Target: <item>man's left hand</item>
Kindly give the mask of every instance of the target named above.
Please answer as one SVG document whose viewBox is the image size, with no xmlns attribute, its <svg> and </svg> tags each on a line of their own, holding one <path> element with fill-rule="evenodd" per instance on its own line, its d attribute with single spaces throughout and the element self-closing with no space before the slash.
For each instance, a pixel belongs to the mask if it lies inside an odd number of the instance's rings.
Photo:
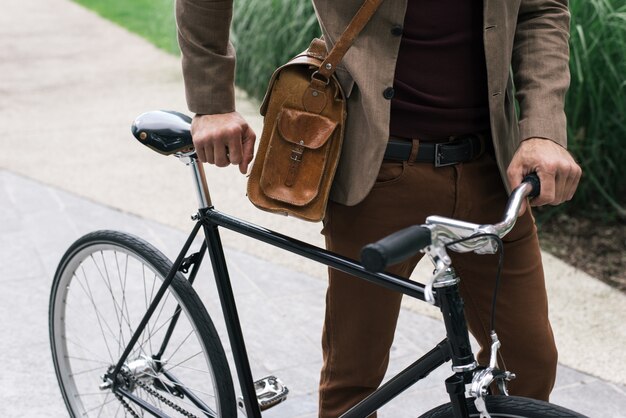
<svg viewBox="0 0 626 418">
<path fill-rule="evenodd" d="M 551 140 L 540 138 L 530 138 L 521 143 L 512 160 L 507 170 L 508 181 L 513 189 L 519 185 L 524 177 L 533 172 L 537 173 L 541 183 L 541 195 L 531 200 L 531 206 L 558 205 L 572 198 L 579 182 L 582 172 L 580 167 L 566 149 Z"/>
</svg>

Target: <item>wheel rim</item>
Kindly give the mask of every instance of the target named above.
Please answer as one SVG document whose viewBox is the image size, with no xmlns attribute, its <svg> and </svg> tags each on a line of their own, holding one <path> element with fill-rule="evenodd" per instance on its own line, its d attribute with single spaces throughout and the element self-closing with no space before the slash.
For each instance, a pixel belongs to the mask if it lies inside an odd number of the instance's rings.
<svg viewBox="0 0 626 418">
<path fill-rule="evenodd" d="M 69 260 L 58 280 L 52 314 L 52 328 L 53 352 L 57 374 L 69 407 L 78 416 L 126 416 L 128 409 L 122 405 L 110 389 L 101 390 L 99 386 L 104 383 L 101 377 L 114 366 L 162 282 L 163 277 L 151 263 L 131 250 L 115 245 L 103 243 L 79 249 Z M 139 398 L 174 416 L 181 415 L 167 401 L 196 416 L 219 415 L 215 379 L 204 341 L 186 306 L 180 303 L 182 298 L 170 286 L 127 360 L 123 369 L 149 389 L 130 382 L 125 388 Z M 181 306 L 182 311 L 168 345 L 160 361 L 154 360 L 177 306 Z M 174 394 L 176 386 L 170 377 L 177 379 L 183 388 L 202 402 L 199 408 L 186 396 L 181 397 Z M 138 416 L 144 416 L 144 412 L 125 399 Z"/>
</svg>

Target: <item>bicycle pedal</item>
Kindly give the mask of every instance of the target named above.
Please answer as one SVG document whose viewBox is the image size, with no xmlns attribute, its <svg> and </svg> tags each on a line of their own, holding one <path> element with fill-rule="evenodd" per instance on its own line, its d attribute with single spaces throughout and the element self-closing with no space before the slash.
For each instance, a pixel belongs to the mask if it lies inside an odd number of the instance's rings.
<svg viewBox="0 0 626 418">
<path fill-rule="evenodd" d="M 260 410 L 263 411 L 273 407 L 278 404 L 286 400 L 289 390 L 283 383 L 281 380 L 274 376 L 267 376 L 253 383 L 254 384 L 257 400 Z M 245 410 L 244 406 L 243 397 L 238 397 L 238 405 L 240 410 Z"/>
</svg>

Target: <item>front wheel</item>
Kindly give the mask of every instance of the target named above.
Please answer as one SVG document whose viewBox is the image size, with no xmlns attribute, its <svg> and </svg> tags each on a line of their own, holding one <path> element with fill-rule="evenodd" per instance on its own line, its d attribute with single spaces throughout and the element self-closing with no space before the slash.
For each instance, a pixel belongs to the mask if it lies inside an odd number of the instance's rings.
<svg viewBox="0 0 626 418">
<path fill-rule="evenodd" d="M 487 410 L 492 418 L 549 418 L 553 417 L 557 418 L 587 418 L 586 416 L 569 410 L 562 407 L 538 400 L 527 398 L 511 396 L 488 396 L 486 399 Z M 452 409 L 452 405 L 449 403 L 440 406 L 420 416 L 420 418 L 455 418 Z M 481 417 L 474 404 L 474 399 L 467 398 L 467 404 L 470 418 Z"/>
<path fill-rule="evenodd" d="M 141 417 L 154 415 L 154 411 L 169 416 L 233 418 L 237 415 L 231 376 L 222 346 L 210 318 L 196 293 L 182 274 L 177 273 L 124 364 L 115 386 L 106 376 L 111 373 L 172 266 L 171 262 L 153 246 L 131 235 L 110 231 L 98 231 L 82 237 L 71 246 L 61 260 L 53 281 L 50 303 L 49 321 L 52 356 L 59 384 L 68 410 L 73 417 Z"/>
</svg>

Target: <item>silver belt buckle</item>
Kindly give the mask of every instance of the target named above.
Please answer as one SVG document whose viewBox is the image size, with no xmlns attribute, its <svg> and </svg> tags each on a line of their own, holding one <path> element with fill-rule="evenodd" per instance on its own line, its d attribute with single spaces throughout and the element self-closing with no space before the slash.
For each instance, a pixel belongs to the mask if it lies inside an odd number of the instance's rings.
<svg viewBox="0 0 626 418">
<path fill-rule="evenodd" d="M 454 165 L 458 162 L 449 162 L 445 163 L 441 162 L 442 155 L 441 154 L 440 147 L 444 145 L 447 145 L 447 143 L 436 143 L 435 146 L 435 150 L 434 163 L 435 167 L 443 167 L 453 165 Z"/>
</svg>

